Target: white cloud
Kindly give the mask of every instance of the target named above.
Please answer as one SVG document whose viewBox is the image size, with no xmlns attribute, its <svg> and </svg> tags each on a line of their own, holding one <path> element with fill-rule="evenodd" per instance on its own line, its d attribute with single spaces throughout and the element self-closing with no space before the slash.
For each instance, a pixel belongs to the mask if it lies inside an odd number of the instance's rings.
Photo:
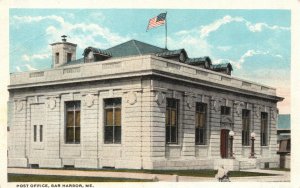
<svg viewBox="0 0 300 188">
<path fill-rule="evenodd" d="M 103 21 L 105 19 L 105 15 L 101 12 L 94 12 L 90 14 L 91 18 L 92 18 L 98 21 Z"/>
<path fill-rule="evenodd" d="M 241 69 L 243 64 L 245 63 L 246 59 L 257 55 L 269 55 L 267 56 L 283 59 L 283 56 L 278 54 L 273 54 L 268 51 L 264 51 L 249 49 L 251 50 L 246 51 L 238 60 L 230 60 L 226 59 L 228 61 L 234 66 L 238 69 Z M 225 59 L 219 59 L 214 62 L 220 62 Z"/>
<path fill-rule="evenodd" d="M 50 54 L 46 53 L 48 54 L 38 54 L 28 55 L 26 54 L 22 55 L 22 60 L 28 62 L 33 61 L 37 59 L 38 60 L 48 59 L 50 56 Z"/>
<path fill-rule="evenodd" d="M 253 24 L 250 22 L 246 21 L 246 25 L 251 32 L 260 32 L 264 29 L 262 28 L 266 28 L 272 30 L 290 30 L 290 28 L 286 27 L 276 26 L 278 25 L 269 26 L 268 24 L 264 23 L 257 23 Z"/>
<path fill-rule="evenodd" d="M 222 51 L 227 51 L 233 48 L 231 47 L 233 46 L 217 46 L 217 50 L 218 49 Z"/>
<path fill-rule="evenodd" d="M 239 22 L 244 23 L 251 32 L 260 32 L 265 28 L 273 30 L 289 30 L 291 29 L 287 27 L 283 27 L 276 25 L 269 25 L 266 23 L 252 23 L 242 17 L 232 17 L 229 15 L 227 15 L 222 18 L 217 20 L 207 25 L 201 27 L 200 32 L 200 36 L 203 38 L 207 37 L 211 34 L 210 33 L 217 31 L 221 26 L 234 22 Z"/>
<path fill-rule="evenodd" d="M 48 26 L 50 27 L 46 28 L 46 32 L 50 37 L 48 41 L 50 43 L 51 43 L 58 40 L 62 34 L 65 34 L 69 36 L 74 43 L 78 44 L 79 48 L 84 48 L 89 46 L 93 46 L 101 48 L 107 48 L 125 41 L 130 39 L 128 38 L 130 37 L 123 37 L 116 33 L 114 33 L 109 29 L 98 24 L 90 23 L 78 23 L 74 24 L 67 22 L 61 22 L 60 27 Z M 101 41 L 104 40 L 105 42 Z"/>
<path fill-rule="evenodd" d="M 23 56 L 22 54 L 22 60 L 28 62 L 30 61 L 30 57 L 28 55 L 24 54 Z"/>
<path fill-rule="evenodd" d="M 20 67 L 18 66 L 15 67 L 17 72 L 22 72 Z"/>
<path fill-rule="evenodd" d="M 48 42 L 51 43 L 59 40 L 60 36 L 64 34 L 70 36 L 73 42 L 78 44 L 79 48 L 84 48 L 89 46 L 93 46 L 101 48 L 106 48 L 118 44 L 127 40 L 129 40 L 129 37 L 123 37 L 116 33 L 114 33 L 109 29 L 98 24 L 90 23 L 71 23 L 66 21 L 63 17 L 55 15 L 50 15 L 46 16 L 13 16 L 13 20 L 20 22 L 27 23 L 38 22 L 46 20 L 52 20 L 58 22 L 59 26 L 55 26 L 51 25 L 46 28 L 46 34 L 51 38 L 48 38 Z M 94 18 L 103 19 L 105 18 L 102 13 L 98 12 L 93 14 Z M 100 41 L 99 42 L 99 38 L 106 42 Z"/>
<path fill-rule="evenodd" d="M 212 51 L 212 45 L 209 44 L 206 39 L 203 39 L 198 36 L 200 35 L 196 35 L 191 33 L 192 34 L 179 36 L 178 35 L 174 37 L 168 37 L 168 43 L 169 49 L 175 49 L 184 48 L 187 52 L 189 57 L 209 56 L 213 55 L 212 54 L 211 49 Z"/>
<path fill-rule="evenodd" d="M 24 66 L 30 71 L 32 71 L 37 70 L 37 69 L 33 67 L 29 64 L 25 64 Z"/>
<path fill-rule="evenodd" d="M 207 38 L 212 32 L 216 32 L 219 28 L 225 25 L 233 22 L 237 22 L 241 23 L 246 26 L 247 29 L 252 32 L 259 32 L 264 29 L 281 30 L 289 30 L 289 28 L 273 25 L 271 26 L 265 23 L 253 23 L 247 20 L 242 17 L 233 17 L 229 15 L 225 16 L 199 28 L 193 28 L 189 30 L 182 30 L 175 33 L 175 37 L 169 37 L 172 39 L 168 40 L 170 47 L 179 48 L 185 48 L 190 56 L 201 56 L 206 55 L 212 57 L 212 50 L 215 48 L 222 51 L 229 51 L 233 46 L 218 46 L 214 47 L 208 43 Z M 261 54 L 262 55 L 266 55 L 266 52 L 256 51 L 254 50 L 250 50 L 244 54 L 240 59 L 234 62 L 232 61 L 234 65 L 240 69 L 242 64 L 244 63 L 245 59 L 255 55 Z M 280 57 L 280 54 L 275 57 Z"/>
<path fill-rule="evenodd" d="M 52 20 L 56 21 L 60 23 L 64 23 L 64 19 L 62 17 L 54 15 L 50 15 L 48 16 L 13 16 L 13 19 L 16 21 L 26 23 L 38 22 L 48 19 L 48 20 Z"/>
<path fill-rule="evenodd" d="M 208 37 L 210 33 L 215 31 L 217 30 L 223 25 L 233 22 L 242 22 L 244 19 L 240 17 L 232 17 L 228 15 L 227 15 L 222 18 L 217 20 L 216 20 L 212 23 L 201 27 L 200 34 L 201 38 Z"/>
</svg>

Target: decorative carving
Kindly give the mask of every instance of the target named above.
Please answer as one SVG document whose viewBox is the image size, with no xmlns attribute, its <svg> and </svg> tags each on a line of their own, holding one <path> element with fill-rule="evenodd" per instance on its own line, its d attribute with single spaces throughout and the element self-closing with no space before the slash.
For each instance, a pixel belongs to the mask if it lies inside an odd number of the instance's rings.
<svg viewBox="0 0 300 188">
<path fill-rule="evenodd" d="M 56 101 L 55 98 L 51 98 L 49 99 L 48 100 L 48 109 L 49 107 L 52 111 L 54 109 L 56 105 Z"/>
<path fill-rule="evenodd" d="M 256 117 L 258 118 L 260 115 L 262 108 L 261 106 L 257 106 L 255 112 Z"/>
<path fill-rule="evenodd" d="M 220 122 L 224 124 L 233 124 L 233 118 L 230 116 L 222 116 Z"/>
<path fill-rule="evenodd" d="M 89 107 L 93 106 L 94 102 L 94 96 L 91 94 L 87 94 L 85 97 L 85 103 L 87 107 Z"/>
<path fill-rule="evenodd" d="M 165 100 L 165 96 L 162 92 L 158 91 L 157 93 L 156 91 L 155 100 L 158 105 L 159 105 L 163 104 Z"/>
<path fill-rule="evenodd" d="M 137 101 L 137 97 L 135 92 L 129 92 L 128 94 L 127 92 L 126 98 L 126 102 L 130 104 L 131 105 L 135 104 Z"/>
<path fill-rule="evenodd" d="M 193 97 L 191 96 L 187 96 L 186 103 L 187 106 L 190 110 L 193 106 Z"/>
<path fill-rule="evenodd" d="M 216 112 L 220 110 L 220 101 L 221 103 L 220 99 L 216 98 L 212 98 L 211 103 L 211 108 Z"/>
<path fill-rule="evenodd" d="M 23 101 L 18 100 L 16 103 L 16 109 L 18 112 L 22 111 L 23 107 Z"/>
<path fill-rule="evenodd" d="M 276 110 L 272 108 L 271 112 L 271 116 L 274 121 L 277 117 L 277 110 Z"/>
<path fill-rule="evenodd" d="M 237 116 L 241 116 L 240 115 L 242 111 L 242 109 L 245 104 L 244 102 L 237 101 L 234 103 L 236 106 L 236 110 Z"/>
</svg>

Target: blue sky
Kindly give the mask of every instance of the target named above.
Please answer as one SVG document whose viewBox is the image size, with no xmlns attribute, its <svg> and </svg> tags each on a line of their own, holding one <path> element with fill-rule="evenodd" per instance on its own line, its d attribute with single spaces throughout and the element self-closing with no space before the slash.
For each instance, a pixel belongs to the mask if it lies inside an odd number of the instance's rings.
<svg viewBox="0 0 300 188">
<path fill-rule="evenodd" d="M 68 41 L 78 44 L 77 53 L 79 59 L 85 47 L 92 46 L 105 49 L 131 39 L 135 39 L 158 46 L 164 47 L 165 35 L 164 27 L 159 27 L 146 32 L 148 20 L 162 12 L 167 11 L 168 37 L 168 49 L 185 48 L 189 57 L 210 56 L 214 64 L 226 59 L 230 61 L 234 68 L 233 76 L 272 86 L 277 88 L 278 95 L 287 98 L 279 105 L 280 113 L 290 113 L 290 66 L 291 62 L 290 11 L 286 10 L 198 10 L 188 9 L 184 10 L 172 9 L 85 9 L 10 9 L 10 72 L 46 69 L 51 68 L 51 49 L 49 44 L 60 41 L 60 36 L 64 34 L 69 36 Z"/>
</svg>

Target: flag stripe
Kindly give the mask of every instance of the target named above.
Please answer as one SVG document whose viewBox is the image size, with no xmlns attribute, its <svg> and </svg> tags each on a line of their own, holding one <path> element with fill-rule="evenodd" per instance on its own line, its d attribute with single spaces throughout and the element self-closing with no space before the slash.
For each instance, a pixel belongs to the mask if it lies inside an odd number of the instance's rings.
<svg viewBox="0 0 300 188">
<path fill-rule="evenodd" d="M 166 13 L 163 13 L 159 14 L 159 15 L 155 17 L 150 19 L 147 27 L 147 30 L 152 29 L 152 28 L 160 26 L 165 24 Z"/>
</svg>

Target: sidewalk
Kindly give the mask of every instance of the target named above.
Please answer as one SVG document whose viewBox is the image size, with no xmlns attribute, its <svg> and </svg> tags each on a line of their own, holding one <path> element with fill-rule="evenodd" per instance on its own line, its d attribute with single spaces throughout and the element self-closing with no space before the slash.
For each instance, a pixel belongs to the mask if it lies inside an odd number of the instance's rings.
<svg viewBox="0 0 300 188">
<path fill-rule="evenodd" d="M 8 173 L 21 174 L 47 175 L 75 176 L 101 177 L 125 178 L 138 179 L 143 179 L 150 180 L 157 179 L 163 182 L 177 182 L 175 181 L 184 182 L 218 182 L 215 178 L 202 177 L 180 176 L 173 175 L 155 174 L 139 173 L 119 172 L 97 171 L 70 170 L 66 170 L 58 169 L 60 170 L 52 169 L 40 169 L 18 168 L 8 168 Z M 290 172 L 284 171 L 267 170 L 255 169 L 250 170 L 244 170 L 242 171 L 254 172 L 265 173 L 276 174 L 276 176 L 264 176 L 242 177 L 230 177 L 231 182 L 290 182 Z"/>
</svg>

